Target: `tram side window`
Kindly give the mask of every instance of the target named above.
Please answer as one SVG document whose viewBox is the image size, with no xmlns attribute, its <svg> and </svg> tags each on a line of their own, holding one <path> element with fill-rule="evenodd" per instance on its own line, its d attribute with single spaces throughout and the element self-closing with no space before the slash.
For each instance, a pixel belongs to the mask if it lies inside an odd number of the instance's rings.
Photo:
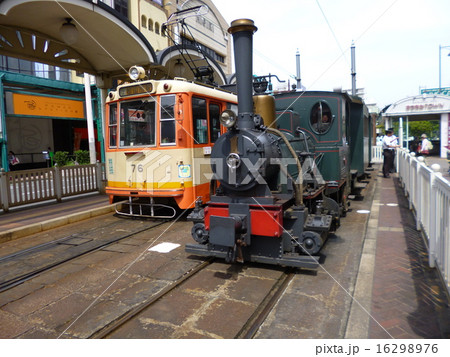
<svg viewBox="0 0 450 357">
<path fill-rule="evenodd" d="M 219 119 L 220 113 L 220 106 L 217 104 L 210 104 L 209 107 L 209 113 L 210 129 L 210 133 L 211 143 L 214 143 L 219 138 L 220 134 L 220 123 Z"/>
<path fill-rule="evenodd" d="M 204 144 L 208 143 L 208 136 L 207 115 L 207 111 L 206 100 L 204 99 L 193 97 L 192 100 L 193 120 L 193 124 L 194 144 Z"/>
<path fill-rule="evenodd" d="M 324 133 L 331 127 L 332 119 L 332 115 L 331 110 L 327 103 L 323 102 L 317 102 L 313 107 L 311 111 L 310 124 L 314 132 L 319 133 L 319 134 Z"/>
<path fill-rule="evenodd" d="M 117 104 L 111 104 L 109 107 L 109 147 L 117 147 Z"/>
<path fill-rule="evenodd" d="M 175 145 L 175 119 L 174 114 L 175 96 L 173 95 L 160 96 L 161 104 L 160 128 L 161 134 L 160 139 L 161 145 Z"/>
<path fill-rule="evenodd" d="M 121 105 L 120 116 L 120 147 L 135 146 L 155 146 L 155 117 L 156 113 L 155 109 L 156 105 L 153 99 L 149 100 L 139 100 L 127 102 L 123 102 Z"/>
</svg>

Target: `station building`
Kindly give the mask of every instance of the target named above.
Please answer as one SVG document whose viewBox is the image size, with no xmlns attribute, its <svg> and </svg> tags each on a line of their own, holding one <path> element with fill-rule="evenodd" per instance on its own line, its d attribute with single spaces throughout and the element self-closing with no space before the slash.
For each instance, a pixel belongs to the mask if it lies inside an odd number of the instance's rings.
<svg viewBox="0 0 450 357">
<path fill-rule="evenodd" d="M 50 163 L 46 161 L 46 152 L 51 151 L 66 151 L 72 153 L 78 150 L 89 150 L 85 113 L 85 90 L 84 85 L 70 82 L 5 71 L 0 71 L 0 98 L 2 98 L 2 131 L 2 167 L 6 168 L 8 164 L 6 152 L 11 152 L 19 159 L 19 164 L 7 168 L 16 170 L 44 167 Z M 102 161 L 103 145 L 100 99 L 100 91 L 94 86 L 90 86 L 95 136 L 96 142 L 96 161 Z"/>
<path fill-rule="evenodd" d="M 394 122 L 398 122 L 399 126 L 399 131 L 398 135 L 400 140 L 401 147 L 409 148 L 409 141 L 412 139 L 409 132 L 409 123 L 416 121 L 433 121 L 439 123 L 439 133 L 425 133 L 432 142 L 434 146 L 432 154 L 438 155 L 442 158 L 447 158 L 447 153 L 450 148 L 450 96 L 431 92 L 427 93 L 423 93 L 419 95 L 405 98 L 394 103 L 383 113 L 383 117 L 386 129 L 394 126 Z"/>
<path fill-rule="evenodd" d="M 87 149 L 88 142 L 84 74 L 88 72 L 91 102 L 95 135 L 96 159 L 103 162 L 103 107 L 107 93 L 121 82 L 128 80 L 127 71 L 133 64 L 145 67 L 149 79 L 171 78 L 182 75 L 189 80 L 195 79 L 188 61 L 196 61 L 196 65 L 211 65 L 213 72 L 213 81 L 220 85 L 225 84 L 231 71 L 231 39 L 227 31 L 228 25 L 211 0 L 60 0 L 56 5 L 54 1 L 0 0 L 0 169 L 9 170 L 8 155 L 10 151 L 17 155 L 21 163 L 17 169 L 40 167 L 47 165 L 43 152 L 49 149 L 53 151 L 67 151 L 71 154 L 78 149 Z M 197 7 L 199 12 L 185 18 L 190 30 L 182 27 L 176 21 L 168 22 L 174 12 L 186 10 Z M 70 38 L 63 37 L 62 30 L 65 26 L 75 28 Z M 180 47 L 189 55 L 183 57 Z M 162 29 L 166 22 L 167 32 Z M 199 45 L 193 46 L 194 40 Z"/>
</svg>

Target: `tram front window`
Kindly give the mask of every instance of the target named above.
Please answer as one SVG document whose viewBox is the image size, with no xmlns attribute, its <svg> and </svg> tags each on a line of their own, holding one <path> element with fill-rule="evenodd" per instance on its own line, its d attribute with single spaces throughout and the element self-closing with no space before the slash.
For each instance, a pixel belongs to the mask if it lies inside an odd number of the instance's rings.
<svg viewBox="0 0 450 357">
<path fill-rule="evenodd" d="M 167 95 L 165 96 L 161 96 L 161 103 L 160 108 L 161 106 L 160 123 L 161 133 L 160 140 L 161 140 L 160 144 L 164 146 L 167 145 L 175 145 L 175 120 L 174 115 L 175 95 Z"/>
<path fill-rule="evenodd" d="M 193 97 L 192 100 L 193 119 L 194 141 L 195 144 L 203 144 L 208 143 L 208 137 L 207 114 L 207 109 L 206 105 L 207 103 L 205 99 Z"/>
<path fill-rule="evenodd" d="M 145 99 L 127 102 L 123 102 L 121 105 L 120 114 L 120 147 L 139 146 L 155 146 L 155 128 L 156 104 L 154 100 Z"/>
</svg>

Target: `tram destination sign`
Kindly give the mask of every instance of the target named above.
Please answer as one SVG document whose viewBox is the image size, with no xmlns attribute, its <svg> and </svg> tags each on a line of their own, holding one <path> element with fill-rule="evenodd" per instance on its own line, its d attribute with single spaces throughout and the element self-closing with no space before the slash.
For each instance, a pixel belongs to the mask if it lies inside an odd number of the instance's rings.
<svg viewBox="0 0 450 357">
<path fill-rule="evenodd" d="M 127 86 L 119 88 L 119 93 L 120 97 L 130 96 L 135 95 L 147 93 L 151 93 L 153 91 L 153 87 L 152 83 L 146 83 L 142 84 L 140 83 L 135 85 L 129 86 Z"/>
</svg>

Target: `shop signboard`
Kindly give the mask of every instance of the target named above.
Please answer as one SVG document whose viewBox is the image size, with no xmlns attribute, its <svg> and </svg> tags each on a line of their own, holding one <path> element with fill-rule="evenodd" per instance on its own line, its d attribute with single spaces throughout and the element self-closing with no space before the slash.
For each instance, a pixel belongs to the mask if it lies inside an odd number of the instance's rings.
<svg viewBox="0 0 450 357">
<path fill-rule="evenodd" d="M 44 117 L 75 118 L 85 118 L 84 111 L 84 101 L 35 95 L 16 93 L 12 93 L 13 111 L 11 114 L 20 115 L 24 115 Z"/>
</svg>

